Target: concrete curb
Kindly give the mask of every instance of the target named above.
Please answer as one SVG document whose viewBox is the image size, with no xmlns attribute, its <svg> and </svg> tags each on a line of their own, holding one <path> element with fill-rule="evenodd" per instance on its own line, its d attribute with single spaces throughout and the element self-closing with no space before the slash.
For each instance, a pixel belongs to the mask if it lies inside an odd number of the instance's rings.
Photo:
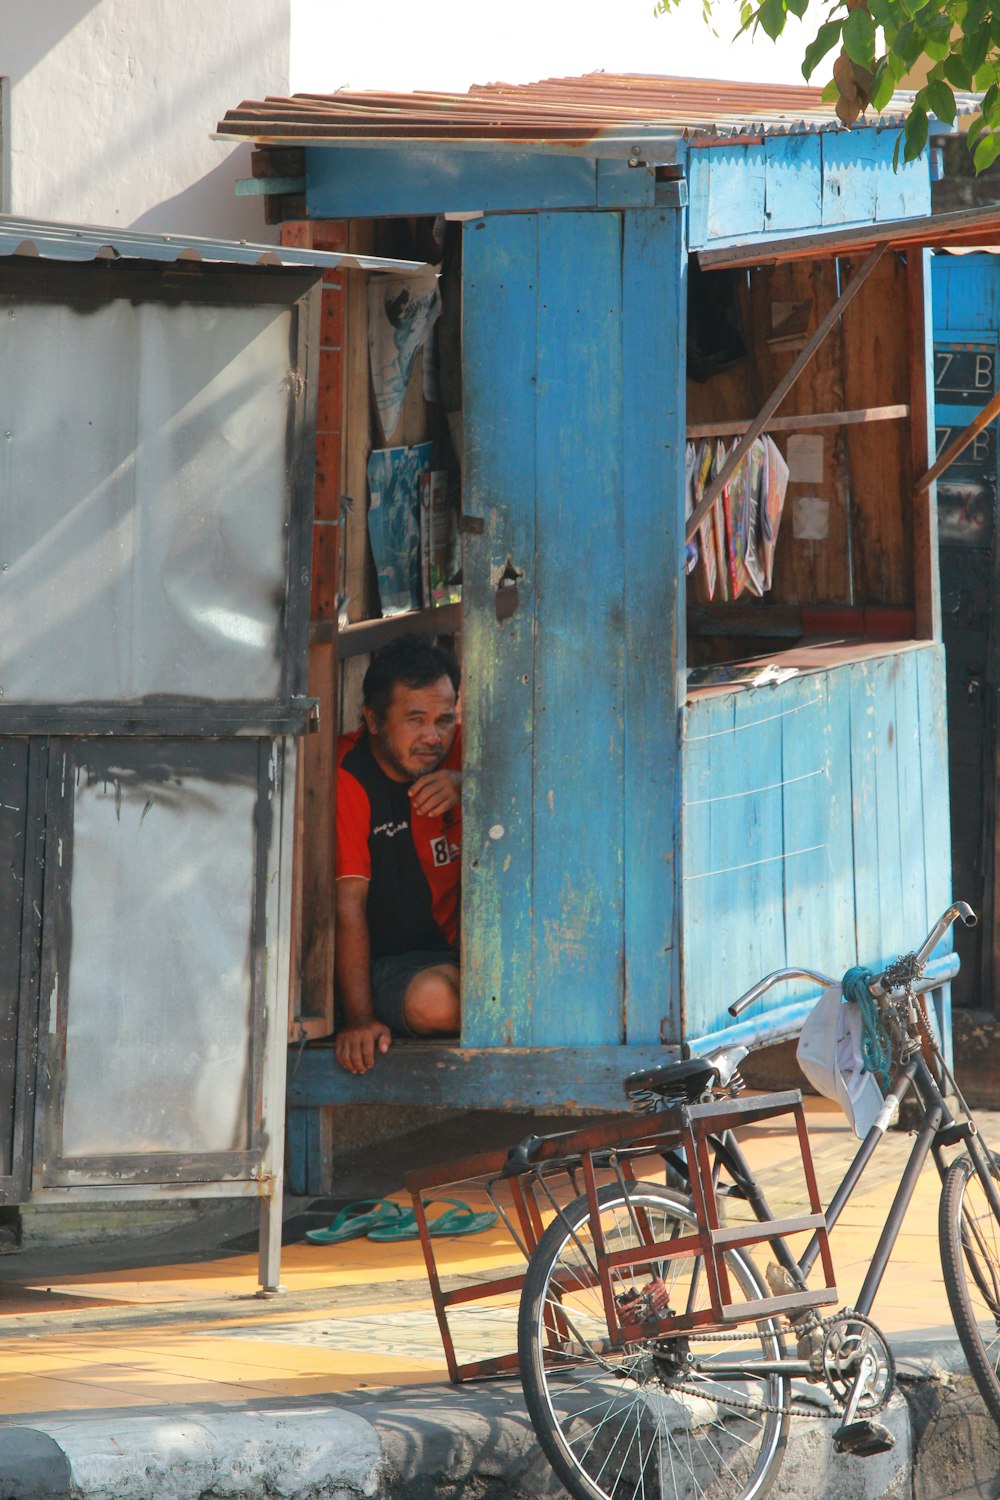
<svg viewBox="0 0 1000 1500">
<path fill-rule="evenodd" d="M 0 1497 L 4 1500 L 252 1500 L 264 1494 L 286 1500 L 413 1500 L 536 1500 L 564 1494 L 540 1452 L 516 1382 L 497 1382 L 473 1386 L 414 1386 L 315 1398 L 149 1409 L 99 1411 L 0 1424 Z M 774 1500 L 926 1500 L 936 1496 L 995 1496 L 1000 1465 L 1000 1436 L 952 1348 L 936 1347 L 933 1356 L 905 1360 L 898 1390 L 882 1418 L 897 1436 L 891 1453 L 867 1460 L 834 1456 L 827 1422 L 794 1419 L 786 1457 L 773 1492 Z"/>
</svg>

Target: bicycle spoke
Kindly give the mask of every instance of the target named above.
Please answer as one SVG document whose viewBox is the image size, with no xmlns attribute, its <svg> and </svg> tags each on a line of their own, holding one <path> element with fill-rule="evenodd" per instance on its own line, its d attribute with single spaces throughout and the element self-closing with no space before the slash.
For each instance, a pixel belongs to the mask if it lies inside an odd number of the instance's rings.
<svg viewBox="0 0 1000 1500">
<path fill-rule="evenodd" d="M 955 1324 L 971 1372 L 992 1415 L 1000 1423 L 1000 1228 L 972 1157 L 961 1157 L 948 1169 L 942 1191 L 939 1228 L 944 1279 Z M 1000 1160 L 990 1159 L 993 1178 L 1000 1181 Z"/>
<path fill-rule="evenodd" d="M 563 1214 L 569 1222 L 547 1232 L 551 1252 L 522 1304 L 522 1370 L 528 1363 L 534 1373 L 524 1389 L 542 1446 L 576 1500 L 737 1500 L 748 1493 L 761 1498 L 780 1458 L 788 1419 L 768 1407 L 781 1405 L 785 1387 L 778 1377 L 734 1374 L 736 1347 L 726 1339 L 714 1347 L 691 1333 L 674 1344 L 664 1337 L 615 1346 L 609 1338 L 603 1291 L 595 1275 L 588 1206 L 584 1199 Z M 692 1210 L 662 1188 L 640 1183 L 624 1198 L 619 1190 L 601 1190 L 601 1229 L 606 1253 L 624 1253 L 691 1235 Z M 699 1258 L 686 1253 L 630 1266 L 627 1261 L 610 1269 L 612 1290 L 620 1306 L 656 1306 L 666 1327 L 672 1311 L 697 1311 L 706 1304 L 708 1289 Z M 751 1300 L 763 1294 L 754 1271 L 740 1254 L 728 1253 L 729 1270 Z M 764 1325 L 748 1357 L 774 1357 L 781 1350 L 772 1326 Z M 716 1378 L 710 1367 L 713 1353 L 726 1362 L 729 1372 Z M 687 1351 L 701 1357 L 691 1364 Z"/>
</svg>

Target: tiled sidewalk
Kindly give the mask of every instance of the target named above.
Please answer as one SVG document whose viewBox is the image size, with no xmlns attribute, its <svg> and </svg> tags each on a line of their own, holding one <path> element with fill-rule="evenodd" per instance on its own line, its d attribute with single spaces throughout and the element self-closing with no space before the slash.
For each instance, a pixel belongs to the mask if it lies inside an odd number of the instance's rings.
<svg viewBox="0 0 1000 1500">
<path fill-rule="evenodd" d="M 363 1240 L 327 1247 L 301 1243 L 286 1247 L 283 1257 L 284 1298 L 257 1299 L 256 1256 L 225 1256 L 206 1263 L 67 1275 L 36 1281 L 24 1253 L 0 1288 L 0 1333 L 5 1353 L 0 1378 L 0 1421 L 33 1414 L 296 1396 L 445 1381 L 447 1376 L 417 1242 L 378 1244 Z M 937 1239 L 938 1183 L 932 1167 L 922 1177 L 874 1311 L 875 1321 L 896 1340 L 953 1341 L 954 1334 L 941 1276 Z M 911 1142 L 909 1136 L 893 1131 L 876 1155 L 831 1239 L 841 1298 L 850 1303 L 860 1283 Z M 775 1208 L 790 1208 L 799 1200 L 799 1174 L 788 1130 L 763 1124 L 748 1130 L 748 1156 Z M 812 1150 L 825 1202 L 851 1159 L 855 1139 L 834 1106 L 813 1099 L 808 1106 Z M 443 1275 L 471 1278 L 517 1261 L 517 1256 L 501 1224 L 476 1237 L 436 1242 Z M 504 1307 L 481 1307 L 470 1327 L 468 1349 L 487 1354 L 515 1346 L 513 1299 Z M 986 1139 L 1000 1145 L 1000 1114 L 981 1114 L 979 1123 Z"/>
</svg>

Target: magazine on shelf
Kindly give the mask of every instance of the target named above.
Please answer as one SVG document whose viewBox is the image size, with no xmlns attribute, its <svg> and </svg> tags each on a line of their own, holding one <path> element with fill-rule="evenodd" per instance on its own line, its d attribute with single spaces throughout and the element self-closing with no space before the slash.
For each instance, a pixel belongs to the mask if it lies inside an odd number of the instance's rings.
<svg viewBox="0 0 1000 1500">
<path fill-rule="evenodd" d="M 739 686 L 750 687 L 773 686 L 798 675 L 798 669 L 773 662 L 757 663 L 717 663 L 688 669 L 687 675 L 688 687 Z"/>
<path fill-rule="evenodd" d="M 423 604 L 421 550 L 421 506 L 425 474 L 431 467 L 433 443 L 428 442 L 405 447 L 375 450 L 369 455 L 368 476 L 370 499 L 368 525 L 378 582 L 381 609 L 383 617 L 420 609 Z"/>
</svg>

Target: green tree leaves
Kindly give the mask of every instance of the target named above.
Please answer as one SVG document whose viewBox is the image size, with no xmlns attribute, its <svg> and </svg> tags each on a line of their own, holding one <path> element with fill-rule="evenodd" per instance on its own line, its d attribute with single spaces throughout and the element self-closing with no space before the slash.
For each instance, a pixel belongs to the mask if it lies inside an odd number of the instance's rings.
<svg viewBox="0 0 1000 1500">
<path fill-rule="evenodd" d="M 828 55 L 835 53 L 823 97 L 834 101 L 840 119 L 851 124 L 870 108 L 880 113 L 888 107 L 894 91 L 912 70 L 926 80 L 917 90 L 902 133 L 899 147 L 906 162 L 916 159 L 926 147 L 933 118 L 952 128 L 959 117 L 957 93 L 985 92 L 979 116 L 974 116 L 968 137 L 976 172 L 982 171 L 1000 156 L 1000 0 L 839 0 L 822 0 L 822 21 L 804 53 L 802 75 L 809 81 Z M 789 14 L 805 19 L 820 0 L 741 0 L 741 30 L 761 30 L 773 40 L 782 34 Z M 654 0 L 654 9 L 660 14 L 675 7 L 681 0 Z M 704 9 L 709 12 L 716 0 L 701 0 Z"/>
</svg>

